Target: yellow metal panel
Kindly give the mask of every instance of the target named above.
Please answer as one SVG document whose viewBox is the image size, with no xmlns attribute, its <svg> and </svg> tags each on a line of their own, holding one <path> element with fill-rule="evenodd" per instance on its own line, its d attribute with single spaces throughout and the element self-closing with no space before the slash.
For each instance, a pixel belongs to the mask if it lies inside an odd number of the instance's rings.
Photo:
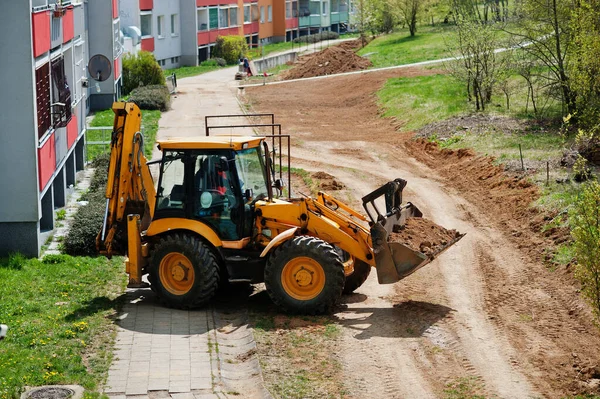
<svg viewBox="0 0 600 399">
<path fill-rule="evenodd" d="M 169 231 L 181 230 L 194 232 L 201 236 L 211 243 L 215 247 L 222 247 L 222 242 L 218 235 L 207 225 L 199 221 L 179 218 L 165 218 L 152 221 L 146 233 L 149 238 Z"/>
<path fill-rule="evenodd" d="M 220 136 L 199 136 L 193 137 L 171 138 L 164 140 L 159 140 L 158 145 L 161 150 L 173 150 L 196 149 L 225 149 L 240 150 L 244 148 L 254 148 L 258 147 L 263 139 L 265 138 L 256 136 L 229 136 L 224 135 Z"/>
<path fill-rule="evenodd" d="M 272 240 L 269 243 L 264 249 L 260 255 L 260 257 L 263 257 L 267 255 L 270 250 L 274 247 L 279 245 L 284 242 L 293 237 L 298 229 L 297 227 L 293 227 L 279 234 Z"/>
</svg>

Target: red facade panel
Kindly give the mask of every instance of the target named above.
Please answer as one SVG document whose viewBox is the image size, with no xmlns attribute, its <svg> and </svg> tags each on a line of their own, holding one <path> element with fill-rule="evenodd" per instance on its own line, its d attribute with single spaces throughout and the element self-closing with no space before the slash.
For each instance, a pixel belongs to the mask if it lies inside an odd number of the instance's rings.
<svg viewBox="0 0 600 399">
<path fill-rule="evenodd" d="M 210 35 L 208 31 L 204 32 L 198 32 L 198 44 L 199 46 L 209 44 L 210 42 Z"/>
<path fill-rule="evenodd" d="M 70 149 L 75 142 L 78 136 L 78 130 L 77 115 L 73 114 L 71 119 L 66 128 L 67 132 L 67 145 L 69 149 Z"/>
<path fill-rule="evenodd" d="M 119 78 L 121 72 L 119 68 L 120 63 L 120 59 L 118 58 L 114 60 L 114 74 L 115 80 Z"/>
<path fill-rule="evenodd" d="M 119 17 L 119 13 L 118 0 L 112 0 L 112 15 L 113 19 L 115 19 Z"/>
<path fill-rule="evenodd" d="M 32 14 L 32 28 L 33 48 L 34 58 L 50 50 L 51 44 L 51 15 L 49 10 Z"/>
<path fill-rule="evenodd" d="M 62 17 L 63 37 L 63 44 L 73 39 L 74 35 L 74 21 L 73 10 L 70 6 L 66 11 L 65 15 Z"/>
<path fill-rule="evenodd" d="M 153 8 L 153 0 L 139 0 L 140 10 L 144 11 L 147 10 L 152 10 Z"/>
<path fill-rule="evenodd" d="M 244 25 L 244 33 L 245 35 L 252 34 L 257 34 L 259 30 L 259 23 L 257 22 L 252 22 L 252 23 Z"/>
<path fill-rule="evenodd" d="M 54 131 L 39 150 L 38 148 L 38 168 L 39 186 L 41 192 L 49 181 L 53 174 L 56 169 L 56 157 L 55 142 Z"/>
<path fill-rule="evenodd" d="M 154 45 L 154 39 L 153 37 L 149 37 L 147 38 L 142 38 L 141 43 L 141 48 L 144 52 L 145 51 L 153 52 L 155 48 Z"/>
<path fill-rule="evenodd" d="M 290 29 L 297 28 L 298 26 L 298 18 L 289 18 L 291 19 L 286 19 L 286 29 Z"/>
</svg>

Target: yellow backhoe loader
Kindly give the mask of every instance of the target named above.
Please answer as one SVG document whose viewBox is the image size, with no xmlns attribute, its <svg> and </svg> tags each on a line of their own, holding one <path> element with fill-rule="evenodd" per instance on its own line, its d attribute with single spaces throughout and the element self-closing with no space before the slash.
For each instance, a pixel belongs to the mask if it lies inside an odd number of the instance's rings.
<svg viewBox="0 0 600 399">
<path fill-rule="evenodd" d="M 372 267 L 376 268 L 379 283 L 395 283 L 423 266 L 462 237 L 450 241 L 436 253 L 425 255 L 401 244 L 388 242 L 388 235 L 412 216 L 423 216 L 412 203 L 402 204 L 402 191 L 407 182 L 398 178 L 362 198 L 368 218 L 340 201 L 322 192 L 315 198 L 308 197 L 292 198 L 290 188 L 283 188 L 284 174 L 290 182 L 289 136 L 279 134 L 256 136 L 209 135 L 208 118 L 206 136 L 158 141 L 158 147 L 163 152 L 160 160 L 148 162 L 143 153 L 143 137 L 141 133 L 141 112 L 135 104 L 119 102 L 112 105 L 115 114 L 106 192 L 107 205 L 103 226 L 97 237 L 97 250 L 108 256 L 115 254 L 127 255 L 126 266 L 130 287 L 142 287 L 144 274 L 161 302 L 174 308 L 194 308 L 206 304 L 215 294 L 221 282 L 264 283 L 273 302 L 288 312 L 315 314 L 329 311 L 343 293 L 351 293 L 365 281 Z M 156 162 L 160 170 L 156 188 L 148 166 Z M 287 171 L 282 164 L 282 149 L 287 139 Z M 385 212 L 380 212 L 375 202 L 381 197 L 385 198 Z M 271 151 L 276 143 L 280 146 L 278 153 Z M 274 134 L 277 125 L 270 123 Z"/>
</svg>

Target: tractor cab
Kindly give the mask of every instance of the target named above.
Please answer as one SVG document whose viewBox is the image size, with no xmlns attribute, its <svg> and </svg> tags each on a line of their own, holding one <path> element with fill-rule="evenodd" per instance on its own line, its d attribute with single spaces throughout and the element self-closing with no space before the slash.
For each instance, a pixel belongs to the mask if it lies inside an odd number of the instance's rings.
<svg viewBox="0 0 600 399">
<path fill-rule="evenodd" d="M 214 136 L 191 139 L 171 139 L 157 143 L 163 153 L 158 183 L 154 219 L 175 218 L 197 220 L 211 227 L 223 241 L 237 241 L 252 235 L 253 222 L 252 203 L 259 199 L 270 198 L 270 175 L 266 172 L 268 160 L 265 156 L 264 138 L 258 137 L 236 137 Z"/>
</svg>

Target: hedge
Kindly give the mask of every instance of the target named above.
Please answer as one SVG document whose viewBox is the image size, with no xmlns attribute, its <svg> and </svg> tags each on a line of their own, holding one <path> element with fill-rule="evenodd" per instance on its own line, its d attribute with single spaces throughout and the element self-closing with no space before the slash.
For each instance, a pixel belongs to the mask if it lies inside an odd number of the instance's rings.
<svg viewBox="0 0 600 399">
<path fill-rule="evenodd" d="M 293 40 L 294 43 L 314 43 L 325 40 L 334 40 L 339 38 L 339 34 L 335 32 L 329 31 L 324 31 L 319 33 L 311 35 L 302 36 Z"/>
<path fill-rule="evenodd" d="M 242 36 L 230 36 L 218 36 L 213 51 L 214 58 L 222 58 L 230 65 L 237 64 L 240 58 L 246 54 L 248 50 L 246 39 Z"/>
<path fill-rule="evenodd" d="M 123 57 L 123 69 L 122 73 L 123 79 L 122 91 L 125 96 L 140 86 L 159 85 L 165 85 L 165 77 L 161 68 L 158 64 L 152 53 L 145 51 L 141 51 L 136 54 L 125 54 Z"/>
<path fill-rule="evenodd" d="M 167 111 L 170 105 L 170 93 L 166 85 L 152 85 L 150 86 L 144 86 L 134 89 L 131 93 L 129 101 L 133 102 L 139 106 L 143 110 L 156 110 Z"/>
</svg>

